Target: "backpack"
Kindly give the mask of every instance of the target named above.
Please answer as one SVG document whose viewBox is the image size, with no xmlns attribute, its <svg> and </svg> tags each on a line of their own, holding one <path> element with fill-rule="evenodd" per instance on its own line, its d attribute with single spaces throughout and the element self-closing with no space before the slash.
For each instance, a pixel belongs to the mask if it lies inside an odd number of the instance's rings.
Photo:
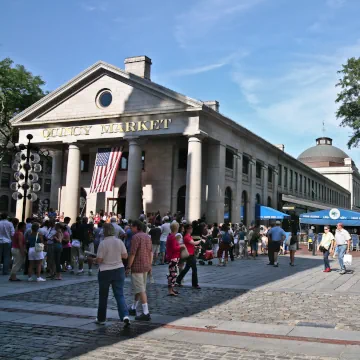
<svg viewBox="0 0 360 360">
<path fill-rule="evenodd" d="M 231 237 L 229 233 L 230 232 L 225 232 L 222 236 L 222 242 L 225 244 L 230 244 L 231 242 Z"/>
</svg>

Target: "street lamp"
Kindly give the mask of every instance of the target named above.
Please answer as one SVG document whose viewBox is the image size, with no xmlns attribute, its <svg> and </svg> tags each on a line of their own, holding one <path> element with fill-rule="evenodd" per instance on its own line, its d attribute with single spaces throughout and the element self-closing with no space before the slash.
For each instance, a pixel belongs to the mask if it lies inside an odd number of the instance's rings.
<svg viewBox="0 0 360 360">
<path fill-rule="evenodd" d="M 40 161 L 39 148 L 30 143 L 33 138 L 32 134 L 28 134 L 27 137 L 28 141 L 28 145 L 21 144 L 16 147 L 17 152 L 15 156 L 15 161 L 11 168 L 15 171 L 14 176 L 16 182 L 11 183 L 10 187 L 14 192 L 11 197 L 15 200 L 23 200 L 22 219 L 23 223 L 25 221 L 26 201 L 27 199 L 32 202 L 36 201 L 38 197 L 36 192 L 40 191 L 41 187 L 37 182 L 39 178 L 37 173 L 43 169 L 39 163 Z M 26 155 L 24 152 L 26 149 Z"/>
</svg>

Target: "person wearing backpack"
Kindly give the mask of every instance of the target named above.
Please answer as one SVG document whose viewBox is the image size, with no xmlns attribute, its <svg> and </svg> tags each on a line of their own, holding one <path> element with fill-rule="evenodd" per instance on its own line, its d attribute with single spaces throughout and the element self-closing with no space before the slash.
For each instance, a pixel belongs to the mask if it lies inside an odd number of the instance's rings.
<svg viewBox="0 0 360 360">
<path fill-rule="evenodd" d="M 229 229 L 228 224 L 223 224 L 220 231 L 219 236 L 220 241 L 218 255 L 219 262 L 218 266 L 222 266 L 221 262 L 222 260 L 223 253 L 225 252 L 225 259 L 223 267 L 227 265 L 228 259 L 229 251 L 233 243 L 232 236 L 229 231 Z"/>
</svg>

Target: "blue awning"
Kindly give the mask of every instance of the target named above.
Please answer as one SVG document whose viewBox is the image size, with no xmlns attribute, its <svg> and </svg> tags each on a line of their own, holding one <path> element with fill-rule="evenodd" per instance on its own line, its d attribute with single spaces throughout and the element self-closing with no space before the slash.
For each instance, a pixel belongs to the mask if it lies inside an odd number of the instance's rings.
<svg viewBox="0 0 360 360">
<path fill-rule="evenodd" d="M 300 215 L 300 222 L 304 224 L 323 225 L 335 225 L 340 222 L 344 224 L 344 226 L 360 226 L 360 213 L 358 212 L 342 209 L 335 208 L 331 209 L 323 210 L 309 213 L 305 213 Z"/>
<path fill-rule="evenodd" d="M 290 215 L 281 212 L 272 208 L 257 204 L 256 207 L 256 218 L 262 220 L 279 220 L 290 217 Z"/>
</svg>

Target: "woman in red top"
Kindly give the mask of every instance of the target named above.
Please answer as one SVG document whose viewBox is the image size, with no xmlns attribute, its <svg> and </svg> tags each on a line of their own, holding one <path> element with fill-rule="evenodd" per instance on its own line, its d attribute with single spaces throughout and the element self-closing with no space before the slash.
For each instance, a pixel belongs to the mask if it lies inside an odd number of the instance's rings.
<svg viewBox="0 0 360 360">
<path fill-rule="evenodd" d="M 167 260 L 169 263 L 169 273 L 167 277 L 168 279 L 168 296 L 177 296 L 178 292 L 173 289 L 175 285 L 178 272 L 178 265 L 180 257 L 181 250 L 185 246 L 179 244 L 176 238 L 177 233 L 180 225 L 176 222 L 172 222 L 170 226 L 171 232 L 167 237 L 166 246 L 166 252 Z"/>
<path fill-rule="evenodd" d="M 10 277 L 8 281 L 22 281 L 16 277 L 16 274 L 24 263 L 25 257 L 25 242 L 24 233 L 26 226 L 25 222 L 20 222 L 18 225 L 17 230 L 14 235 L 11 252 L 14 259 Z"/>
<path fill-rule="evenodd" d="M 191 223 L 185 225 L 185 230 L 184 243 L 188 251 L 189 255 L 186 261 L 186 265 L 177 278 L 176 282 L 178 286 L 182 286 L 181 282 L 191 267 L 192 271 L 192 287 L 196 289 L 200 289 L 200 285 L 199 287 L 198 283 L 197 268 L 196 263 L 195 250 L 195 246 L 199 245 L 203 240 L 194 241 L 191 235 L 193 230 Z"/>
</svg>

